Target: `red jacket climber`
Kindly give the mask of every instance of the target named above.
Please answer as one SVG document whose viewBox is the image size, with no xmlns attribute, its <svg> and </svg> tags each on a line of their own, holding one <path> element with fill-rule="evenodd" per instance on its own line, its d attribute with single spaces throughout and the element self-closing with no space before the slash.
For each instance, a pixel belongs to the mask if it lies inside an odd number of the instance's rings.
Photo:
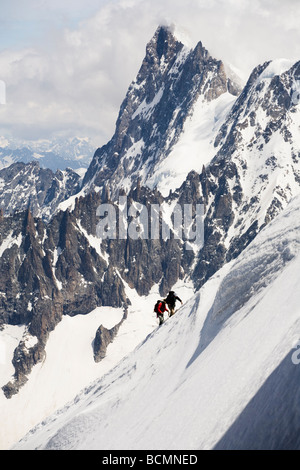
<svg viewBox="0 0 300 470">
<path fill-rule="evenodd" d="M 154 310 L 157 314 L 157 316 L 159 320 L 159 325 L 161 325 L 164 321 L 164 312 L 168 312 L 169 313 L 168 309 L 167 309 L 165 301 L 158 300 L 156 304 Z"/>
</svg>

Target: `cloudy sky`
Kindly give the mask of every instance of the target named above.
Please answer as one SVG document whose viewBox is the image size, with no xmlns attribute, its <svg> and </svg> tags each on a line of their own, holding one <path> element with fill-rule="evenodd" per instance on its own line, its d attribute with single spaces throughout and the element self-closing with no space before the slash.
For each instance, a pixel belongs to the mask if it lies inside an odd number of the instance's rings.
<svg viewBox="0 0 300 470">
<path fill-rule="evenodd" d="M 245 81 L 254 66 L 272 58 L 285 58 L 300 60 L 300 0 L 0 0 L 0 80 L 6 84 L 6 104 L 0 104 L 0 135 L 18 139 L 33 140 L 43 138 L 50 139 L 57 135 L 65 137 L 79 136 L 92 138 L 95 146 L 99 146 L 111 139 L 120 106 L 129 84 L 135 77 L 145 53 L 146 44 L 152 36 L 159 24 L 175 24 L 189 37 L 193 45 L 200 40 L 213 56 L 231 64 L 240 71 L 242 77 Z"/>
</svg>

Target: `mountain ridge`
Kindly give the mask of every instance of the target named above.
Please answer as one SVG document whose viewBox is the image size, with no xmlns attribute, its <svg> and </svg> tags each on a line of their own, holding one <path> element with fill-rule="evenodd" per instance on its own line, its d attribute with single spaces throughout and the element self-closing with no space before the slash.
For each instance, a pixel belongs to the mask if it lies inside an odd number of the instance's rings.
<svg viewBox="0 0 300 470">
<path fill-rule="evenodd" d="M 123 186 L 128 177 L 131 183 L 123 188 L 129 190 L 134 174 L 136 180 L 140 178 L 143 185 L 155 170 L 157 163 L 162 160 L 177 141 L 188 115 L 192 112 L 192 108 L 199 95 L 203 96 L 204 101 L 210 102 L 235 85 L 226 76 L 224 67 L 221 61 L 213 59 L 200 41 L 193 50 L 185 47 L 182 43 L 178 42 L 170 30 L 164 27 L 159 27 L 154 36 L 147 45 L 145 58 L 135 80 L 130 86 L 127 94 L 121 106 L 114 136 L 108 144 L 96 151 L 94 158 L 84 178 L 83 185 L 93 184 L 101 187 L 107 179 L 112 179 L 111 188 L 114 193 L 114 186 Z M 238 93 L 238 86 L 234 91 Z"/>
</svg>

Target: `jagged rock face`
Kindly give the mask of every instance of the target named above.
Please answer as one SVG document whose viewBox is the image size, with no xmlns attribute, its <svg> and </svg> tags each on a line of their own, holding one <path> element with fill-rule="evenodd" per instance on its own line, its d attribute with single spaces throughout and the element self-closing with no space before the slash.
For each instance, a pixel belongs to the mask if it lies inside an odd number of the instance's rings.
<svg viewBox="0 0 300 470">
<path fill-rule="evenodd" d="M 300 61 L 280 73 L 276 73 L 276 69 L 280 69 L 279 64 L 274 63 L 266 63 L 254 70 L 242 94 L 236 102 L 228 119 L 221 130 L 219 138 L 221 145 L 220 149 L 216 156 L 216 160 L 228 159 L 228 154 L 237 167 L 244 196 L 242 203 L 242 211 L 248 214 L 248 228 L 258 218 L 257 212 L 260 207 L 259 225 L 262 226 L 273 218 L 299 190 L 299 165 L 300 145 L 298 137 L 299 115 L 298 97 Z M 265 212 L 261 211 L 261 204 L 266 204 Z M 235 222 L 242 224 L 242 220 Z"/>
<path fill-rule="evenodd" d="M 120 239 L 117 235 L 117 239 L 97 240 L 103 254 L 104 252 L 109 260 L 109 266 L 116 268 L 126 283 L 131 287 L 136 289 L 139 295 L 147 295 L 154 285 L 158 283 L 162 295 L 166 295 L 177 280 L 182 279 L 187 272 L 194 256 L 193 252 L 184 250 L 182 241 L 171 238 L 166 240 L 151 238 L 151 205 L 163 205 L 164 199 L 159 192 L 137 185 L 126 197 L 128 206 L 128 210 L 133 203 L 138 203 L 144 206 L 147 210 L 149 217 L 148 233 L 145 239 L 140 238 L 134 239 L 129 235 L 124 239 Z M 97 225 L 100 219 L 96 215 L 99 204 L 113 204 L 116 210 L 116 220 L 119 220 L 118 205 L 118 200 L 111 201 L 108 197 L 100 198 L 99 194 L 92 193 L 87 197 L 79 198 L 74 211 L 77 220 L 87 235 L 97 238 Z"/>
<path fill-rule="evenodd" d="M 218 155 L 223 156 L 229 153 L 233 154 L 238 150 L 248 150 L 251 156 L 255 150 L 262 153 L 263 148 L 270 144 L 273 136 L 278 133 L 284 142 L 291 144 L 292 153 L 297 153 L 298 149 L 293 147 L 297 144 L 295 118 L 299 101 L 298 83 L 299 79 L 299 62 L 281 74 L 276 74 L 274 62 L 268 62 L 254 69 L 243 91 L 232 108 L 230 115 L 222 127 L 214 145 L 221 146 Z"/>
<path fill-rule="evenodd" d="M 45 344 L 39 340 L 34 346 L 29 348 L 26 346 L 26 342 L 22 340 L 14 352 L 12 363 L 15 369 L 14 379 L 5 385 L 2 389 L 6 398 L 12 398 L 13 395 L 17 394 L 21 387 L 28 381 L 28 377 L 34 365 L 44 360 L 45 358 Z"/>
<path fill-rule="evenodd" d="M 9 398 L 26 382 L 26 375 L 34 364 L 43 359 L 44 350 L 49 334 L 61 320 L 63 315 L 87 314 L 97 306 L 108 306 L 120 307 L 127 304 L 123 283 L 113 267 L 107 263 L 89 243 L 85 233 L 78 226 L 76 217 L 68 212 L 60 212 L 47 224 L 33 217 L 30 211 L 10 217 L 2 217 L 0 221 L 0 267 L 1 271 L 0 286 L 0 326 L 6 324 L 26 324 L 29 334 L 37 338 L 37 345 L 24 352 L 22 341 L 15 352 L 15 380 L 3 389 Z"/>
<path fill-rule="evenodd" d="M 168 154 L 178 140 L 183 128 L 185 121 L 191 112 L 194 104 L 201 94 L 204 101 L 212 101 L 228 90 L 230 81 L 227 77 L 222 62 L 213 59 L 200 41 L 193 51 L 189 49 L 176 39 L 169 29 L 160 26 L 146 48 L 146 55 L 136 79 L 131 85 L 124 101 L 121 106 L 114 136 L 108 144 L 97 150 L 84 180 L 85 185 L 94 184 L 101 187 L 107 181 L 113 193 L 121 186 L 129 191 L 133 182 L 140 178 L 142 183 L 146 183 L 147 179 L 154 173 L 157 166 Z M 232 84 L 231 90 L 235 89 Z"/>
<path fill-rule="evenodd" d="M 21 163 L 16 163 L 7 168 L 0 170 L 0 207 L 8 214 L 29 208 L 34 216 L 39 216 L 48 219 L 52 216 L 59 204 L 72 195 L 78 193 L 80 176 L 70 169 L 64 171 L 58 170 L 55 174 L 49 169 L 41 169 L 37 162 L 32 162 L 27 164 Z"/>
<path fill-rule="evenodd" d="M 234 105 L 215 142 L 215 146 L 219 149 L 214 159 L 200 177 L 202 195 L 206 205 L 205 236 L 205 246 L 199 254 L 199 260 L 193 276 L 198 287 L 204 283 L 217 268 L 239 254 L 251 242 L 258 232 L 278 214 L 299 191 L 299 157 L 300 153 L 299 132 L 299 98 L 300 62 L 292 64 L 274 63 L 267 62 L 253 71 L 246 86 Z M 279 71 L 284 66 L 285 70 Z"/>
<path fill-rule="evenodd" d="M 29 210 L 26 214 L 23 213 L 13 217 L 4 218 L 0 221 L 1 245 L 1 249 L 2 255 L 0 259 L 1 269 L 0 292 L 1 290 L 1 315 L 0 324 L 6 323 L 15 324 L 26 324 L 32 320 L 34 309 L 39 313 L 41 303 L 46 301 L 41 299 L 49 299 L 49 303 L 51 310 L 53 307 L 51 300 L 54 295 L 53 289 L 55 286 L 50 278 L 46 256 L 41 245 L 41 240 L 44 235 L 45 229 L 42 222 L 39 219 L 36 224 Z"/>
</svg>

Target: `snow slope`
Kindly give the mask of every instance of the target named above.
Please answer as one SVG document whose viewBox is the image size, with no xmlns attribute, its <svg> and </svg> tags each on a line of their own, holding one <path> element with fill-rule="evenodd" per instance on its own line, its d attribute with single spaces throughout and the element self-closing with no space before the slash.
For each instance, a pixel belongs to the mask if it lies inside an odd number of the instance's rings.
<svg viewBox="0 0 300 470">
<path fill-rule="evenodd" d="M 184 125 L 183 132 L 167 157 L 166 157 L 158 164 L 153 176 L 146 179 L 145 184 L 152 189 L 156 187 L 164 196 L 168 196 L 170 190 L 174 191 L 181 186 L 190 171 L 195 171 L 201 173 L 203 166 L 209 164 L 216 152 L 214 145 L 214 141 L 232 106 L 236 100 L 236 96 L 226 92 L 214 100 L 208 102 L 200 95 L 193 108 Z M 139 175 L 143 178 L 142 174 Z"/>
<path fill-rule="evenodd" d="M 214 449 L 219 450 L 225 450 L 233 448 L 237 450 L 257 450 L 274 449 L 279 450 L 300 449 L 299 416 L 300 391 L 299 387 L 300 379 L 300 375 L 299 358 L 296 364 L 291 361 L 291 357 L 295 353 L 291 350 L 284 359 L 267 380 L 236 421 L 229 429 Z M 297 358 L 300 354 L 300 350 L 298 349 Z M 269 397 L 274 398 L 269 401 Z M 260 435 L 260 439 L 256 438 Z"/>
<path fill-rule="evenodd" d="M 247 407 L 260 393 L 271 378 L 273 386 L 269 394 L 256 410 L 252 408 L 252 418 L 258 421 L 262 411 L 281 399 L 276 393 L 292 385 L 296 389 L 288 391 L 299 397 L 297 380 L 286 383 L 289 374 L 275 374 L 278 369 L 289 367 L 292 360 L 291 350 L 298 342 L 300 335 L 300 216 L 300 198 L 298 197 L 272 222 L 264 229 L 236 260 L 226 265 L 195 294 L 174 317 L 152 333 L 111 371 L 85 389 L 70 404 L 33 429 L 14 449 L 148 449 L 213 449 L 236 421 L 241 427 L 240 432 L 247 431 L 248 421 L 238 419 Z M 291 401 L 290 415 L 294 419 L 291 427 L 286 414 L 276 413 L 276 430 L 283 440 L 286 432 L 294 428 L 296 435 L 290 442 L 297 443 L 300 427 L 300 400 Z M 252 438 L 254 448 L 264 441 L 273 423 L 272 416 L 268 416 L 267 426 L 262 422 Z M 278 442 L 274 438 L 269 444 L 270 448 Z M 293 369 L 299 377 L 299 365 Z M 234 449 L 235 439 L 228 446 Z"/>
<path fill-rule="evenodd" d="M 46 358 L 43 363 L 37 364 L 30 375 L 28 381 L 18 394 L 7 400 L 0 388 L 0 421 L 6 425 L 0 427 L 0 449 L 8 449 L 22 437 L 34 426 L 73 399 L 85 386 L 106 373 L 139 344 L 158 325 L 153 310 L 153 306 L 159 297 L 158 287 L 154 287 L 148 297 L 139 297 L 134 290 L 127 286 L 126 293 L 131 302 L 128 312 L 128 318 L 120 328 L 118 334 L 113 343 L 107 347 L 107 356 L 99 363 L 94 363 L 92 345 L 97 329 L 101 324 L 107 328 L 111 328 L 122 320 L 123 310 L 106 307 L 101 307 L 96 309 L 88 315 L 78 315 L 74 317 L 65 316 L 50 335 L 46 348 Z M 0 331 L 0 387 L 4 386 L 11 379 L 14 369 L 11 363 L 14 350 L 22 339 L 29 337 L 25 327 L 13 326 L 5 326 L 4 330 Z M 183 299 L 191 296 L 193 292 L 190 284 L 182 282 L 176 286 L 177 292 Z"/>
</svg>

